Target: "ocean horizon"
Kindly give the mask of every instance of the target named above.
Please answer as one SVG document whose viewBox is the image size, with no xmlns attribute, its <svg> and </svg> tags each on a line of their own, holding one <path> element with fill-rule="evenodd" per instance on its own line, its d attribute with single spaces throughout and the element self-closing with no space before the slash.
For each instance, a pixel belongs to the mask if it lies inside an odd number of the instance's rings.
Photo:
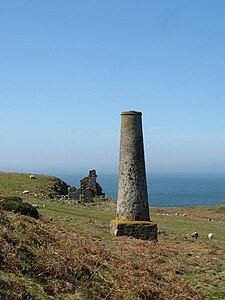
<svg viewBox="0 0 225 300">
<path fill-rule="evenodd" d="M 225 204 L 225 174 L 193 173 L 151 173 L 147 175 L 147 180 L 149 204 L 154 207 L 171 207 L 194 206 L 208 206 L 212 205 Z M 105 195 L 113 199 L 117 199 L 118 183 L 118 174 L 98 174 L 97 181 L 102 187 Z M 88 174 L 54 174 L 72 186 L 79 187 L 80 179 L 84 178 Z"/>
</svg>

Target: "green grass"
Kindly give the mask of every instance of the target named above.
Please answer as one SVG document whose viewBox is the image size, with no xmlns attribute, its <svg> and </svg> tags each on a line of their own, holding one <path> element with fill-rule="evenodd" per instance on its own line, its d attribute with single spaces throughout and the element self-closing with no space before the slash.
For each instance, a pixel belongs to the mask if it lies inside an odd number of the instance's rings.
<svg viewBox="0 0 225 300">
<path fill-rule="evenodd" d="M 0 269 L 0 276 L 7 284 L 3 285 L 4 299 L 8 299 L 7 294 L 11 283 L 15 300 L 21 299 L 15 295 L 31 295 L 37 300 L 58 299 L 169 299 L 225 299 L 225 236 L 224 232 L 225 220 L 225 206 L 175 208 L 171 209 L 151 209 L 151 220 L 157 223 L 160 230 L 164 230 L 165 234 L 157 236 L 159 240 L 156 244 L 146 241 L 135 240 L 125 237 L 117 238 L 109 235 L 109 222 L 115 218 L 115 201 L 104 202 L 89 206 L 85 206 L 46 199 L 41 196 L 35 197 L 34 192 L 41 191 L 46 194 L 54 189 L 55 177 L 41 176 L 34 180 L 25 174 L 8 174 L 0 173 L 0 196 L 7 195 L 16 195 L 31 203 L 39 206 L 41 220 L 32 220 L 28 217 L 18 216 L 10 212 L 0 218 L 2 244 L 0 254 L 1 260 L 1 252 L 9 258 L 7 267 Z M 33 253 L 37 264 L 34 268 L 38 268 L 34 276 L 29 268 L 29 256 Z M 80 278 L 75 285 L 69 275 L 71 267 L 78 271 Z M 198 239 L 191 238 L 191 233 L 196 231 L 200 234 Z M 24 189 L 31 189 L 31 193 L 27 195 L 21 194 Z M 214 236 L 212 240 L 208 240 L 207 236 L 210 231 Z M 49 275 L 42 273 L 49 268 Z"/>
<path fill-rule="evenodd" d="M 59 185 L 59 181 L 57 177 L 51 176 L 39 175 L 35 175 L 35 179 L 30 179 L 30 174 L 20 173 L 22 174 L 16 173 L 10 173 L 0 172 L 0 195 L 6 196 L 10 195 L 11 196 L 25 196 L 22 191 L 29 190 L 29 195 L 26 195 L 28 199 L 30 195 L 34 197 L 35 193 L 39 197 L 46 197 L 51 194 L 55 195 L 57 186 Z"/>
<path fill-rule="evenodd" d="M 159 215 L 153 214 L 152 217 L 158 224 L 159 229 L 163 230 L 168 234 L 173 236 L 174 234 L 183 237 L 187 236 L 188 233 L 189 237 L 195 230 L 199 233 L 199 239 L 203 240 L 208 241 L 208 235 L 211 231 L 212 232 L 214 236 L 214 240 L 220 240 L 225 241 L 225 235 L 223 229 L 223 224 L 221 227 L 221 223 L 215 222 L 210 222 L 207 220 L 191 219 L 187 217 L 180 216 L 164 215 Z M 192 208 L 193 210 L 196 208 Z"/>
</svg>

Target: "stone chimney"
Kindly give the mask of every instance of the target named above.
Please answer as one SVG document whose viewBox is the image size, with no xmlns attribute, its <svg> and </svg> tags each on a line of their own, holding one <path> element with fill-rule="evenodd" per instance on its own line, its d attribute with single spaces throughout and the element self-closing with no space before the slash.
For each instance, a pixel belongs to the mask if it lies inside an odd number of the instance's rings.
<svg viewBox="0 0 225 300">
<path fill-rule="evenodd" d="M 121 112 L 120 150 L 119 176 L 117 206 L 116 219 L 111 221 L 111 232 L 116 235 L 125 235 L 143 239 L 157 239 L 157 224 L 150 221 L 146 176 L 144 153 L 144 148 L 142 126 L 142 113 L 134 111 Z"/>
</svg>

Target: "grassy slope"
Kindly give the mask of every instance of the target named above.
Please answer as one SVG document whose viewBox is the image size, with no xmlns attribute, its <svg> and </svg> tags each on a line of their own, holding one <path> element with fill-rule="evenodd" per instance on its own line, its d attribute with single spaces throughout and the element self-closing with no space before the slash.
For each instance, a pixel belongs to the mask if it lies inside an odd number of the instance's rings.
<svg viewBox="0 0 225 300">
<path fill-rule="evenodd" d="M 225 238 L 224 231 L 225 215 L 224 206 L 194 208 L 160 209 L 151 209 L 151 218 L 158 223 L 159 229 L 165 231 L 166 235 L 160 235 L 158 244 L 152 242 L 136 240 L 124 237 L 118 238 L 109 236 L 109 223 L 115 214 L 115 203 L 111 202 L 97 204 L 92 207 L 84 207 L 76 205 L 45 200 L 30 194 L 22 196 L 25 200 L 40 205 L 41 220 L 34 220 L 27 217 L 1 212 L 0 219 L 1 232 L 0 269 L 0 288 L 3 299 L 7 299 L 7 292 L 11 289 L 10 299 L 157 299 L 220 299 L 225 299 Z M 54 181 L 49 186 L 50 177 L 40 176 L 40 182 L 30 179 L 28 175 L 0 173 L 0 195 L 18 194 L 25 189 L 33 189 L 28 185 L 36 183 L 36 188 L 47 193 Z M 197 240 L 189 236 L 194 231 L 198 231 L 200 236 Z M 213 232 L 215 238 L 210 241 L 206 238 L 209 232 Z"/>
<path fill-rule="evenodd" d="M 23 196 L 23 191 L 27 190 L 30 192 L 29 195 L 31 197 L 37 196 L 40 198 L 46 197 L 53 196 L 57 194 L 57 190 L 60 186 L 60 180 L 56 177 L 53 176 L 35 175 L 35 179 L 31 179 L 29 174 L 20 173 L 8 173 L 0 172 L 0 194 L 5 196 L 10 195 Z"/>
</svg>

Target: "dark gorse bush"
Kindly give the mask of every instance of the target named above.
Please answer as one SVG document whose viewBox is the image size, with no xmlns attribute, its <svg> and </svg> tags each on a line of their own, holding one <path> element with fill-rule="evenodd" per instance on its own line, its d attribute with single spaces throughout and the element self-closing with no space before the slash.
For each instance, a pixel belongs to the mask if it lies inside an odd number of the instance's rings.
<svg viewBox="0 0 225 300">
<path fill-rule="evenodd" d="M 23 215 L 27 215 L 37 219 L 39 218 L 38 210 L 29 203 L 27 202 L 23 202 L 21 198 L 16 196 L 11 196 L 9 197 L 4 197 L 0 202 L 0 206 L 4 209 L 8 211 L 12 211 L 15 213 L 19 213 Z"/>
<path fill-rule="evenodd" d="M 16 207 L 14 211 L 15 213 L 19 213 L 23 215 L 27 215 L 32 217 L 36 219 L 40 218 L 39 217 L 38 211 L 37 208 L 34 207 L 30 204 L 26 202 L 21 202 L 23 203 L 19 203 Z"/>
<path fill-rule="evenodd" d="M 0 202 L 0 206 L 6 210 L 9 211 L 14 211 L 17 205 L 21 203 L 22 203 L 22 199 L 20 197 L 14 196 L 10 196 L 8 197 L 4 197 Z"/>
</svg>

